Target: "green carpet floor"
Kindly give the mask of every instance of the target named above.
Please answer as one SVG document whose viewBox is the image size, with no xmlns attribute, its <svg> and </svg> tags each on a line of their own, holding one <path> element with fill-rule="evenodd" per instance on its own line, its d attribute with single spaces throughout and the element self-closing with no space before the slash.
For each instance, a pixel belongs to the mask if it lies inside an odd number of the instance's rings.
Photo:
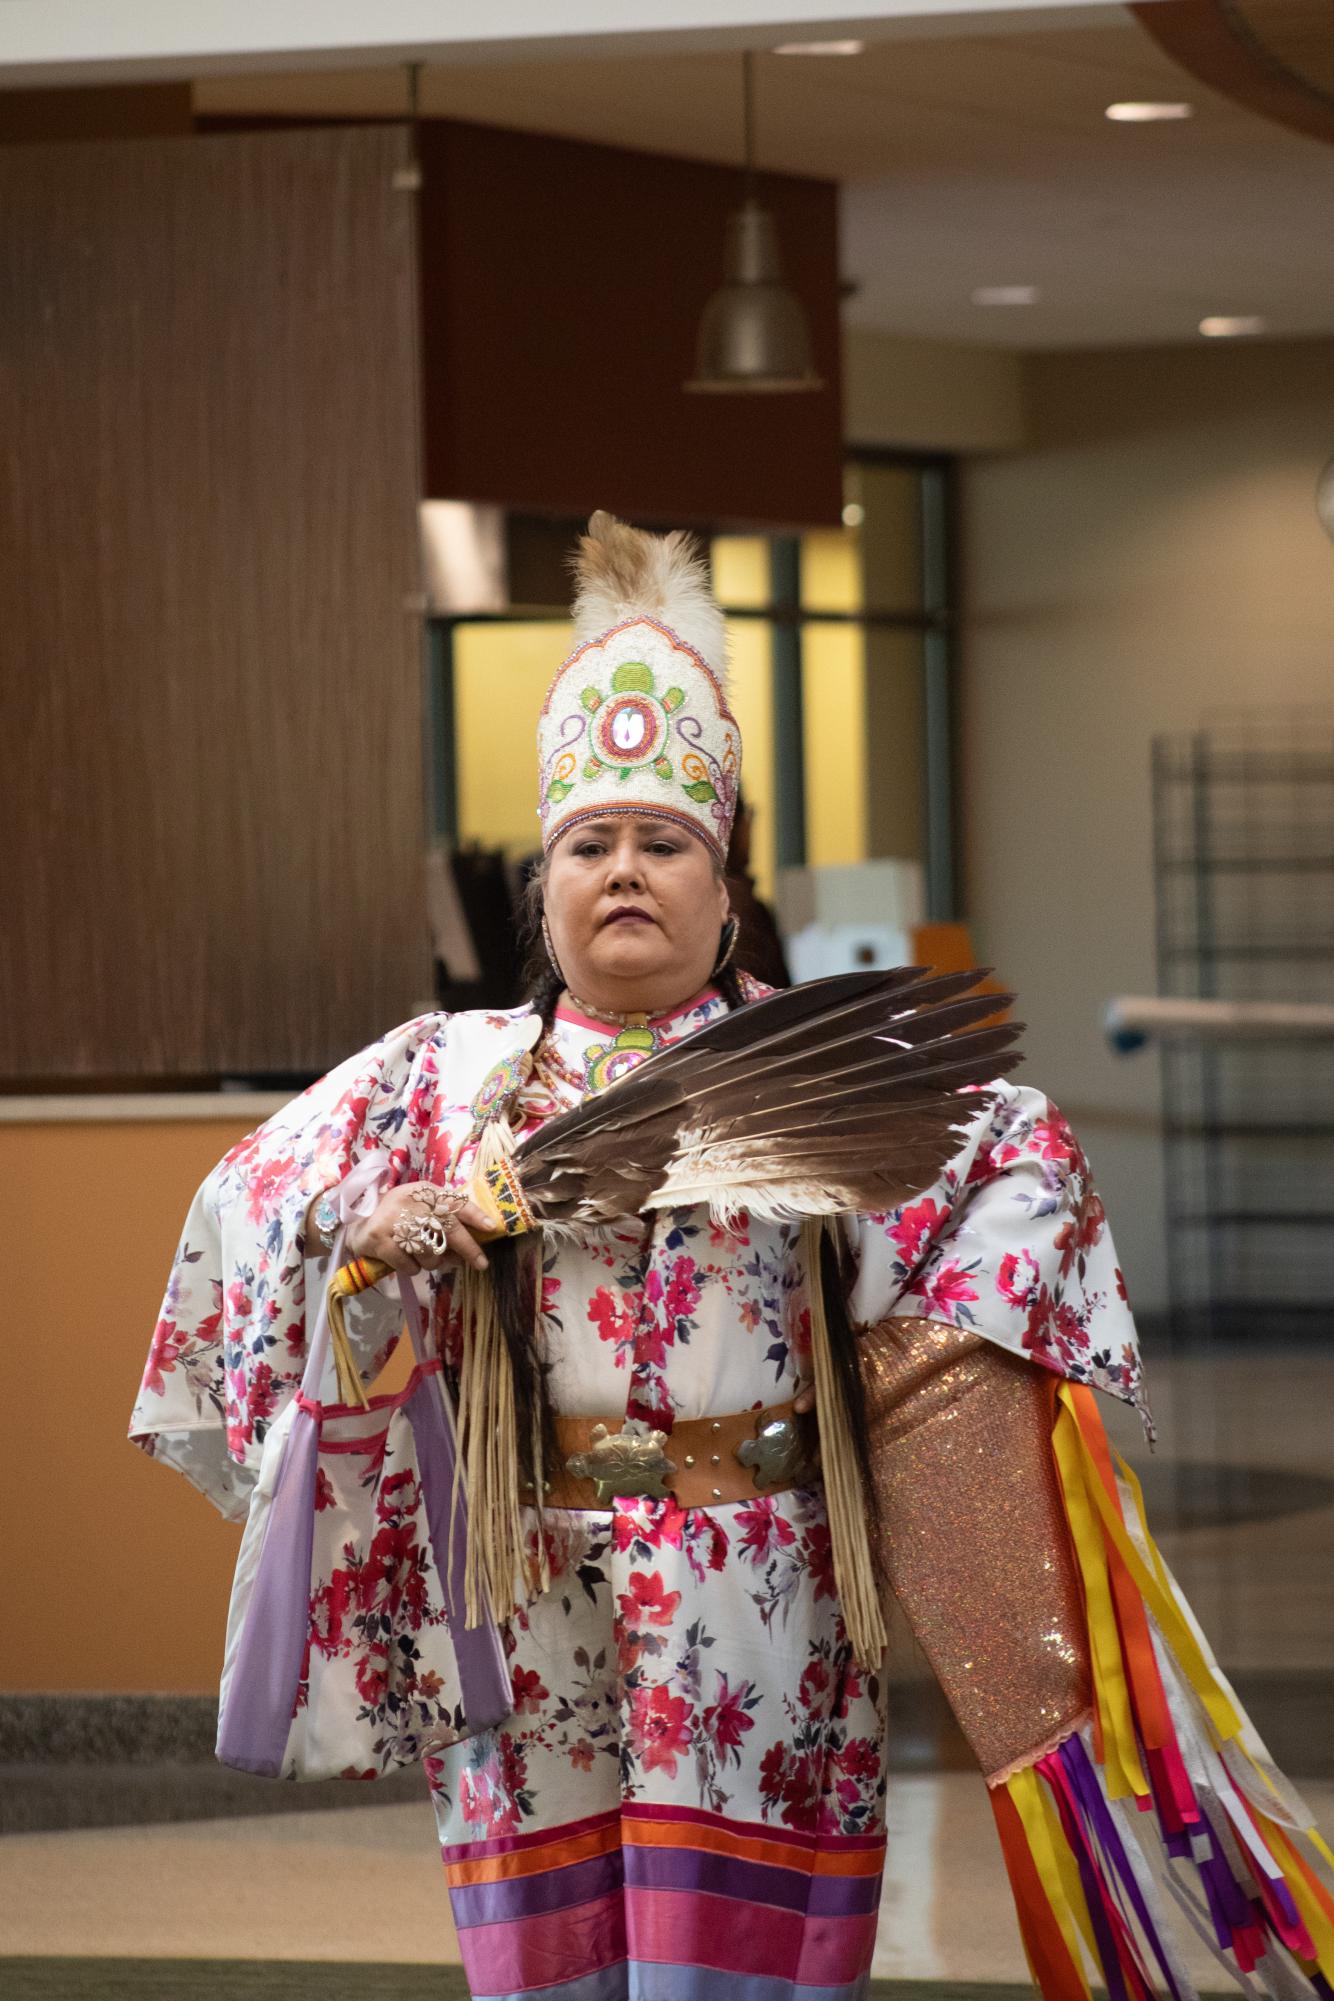
<svg viewBox="0 0 1334 2001">
<path fill-rule="evenodd" d="M 460 1968 L 434 1965 L 330 1962 L 23 1957 L 0 1960 L 0 1996 L 5 2001 L 100 2001 L 467 2001 L 467 1987 Z"/>
<path fill-rule="evenodd" d="M 404 1964 L 29 1957 L 0 1959 L 0 1995 L 7 2001 L 466 2001 L 467 1991 L 460 1968 Z M 905 1981 L 871 1983 L 871 2001 L 1034 2001 L 1028 1986 Z"/>
</svg>

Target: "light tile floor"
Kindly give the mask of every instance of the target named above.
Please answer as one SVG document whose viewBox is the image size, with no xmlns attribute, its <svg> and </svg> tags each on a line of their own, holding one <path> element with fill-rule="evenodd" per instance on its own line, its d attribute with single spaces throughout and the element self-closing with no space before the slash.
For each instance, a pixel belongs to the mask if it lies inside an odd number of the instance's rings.
<svg viewBox="0 0 1334 2001">
<path fill-rule="evenodd" d="M 428 1808 L 414 1805 L 74 1833 L 10 1836 L 0 1843 L 0 1953 L 359 1961 L 456 1962 L 458 1953 Z M 881 1977 L 1023 1982 L 1027 1975 L 984 1787 L 973 1774 L 896 1775 L 891 1788 L 889 1855 L 874 1973 Z M 1334 1784 L 1305 1789 L 1326 1837 L 1334 1835 Z M 1191 1944 L 1186 1961 L 1204 1987 L 1223 1985 L 1208 1954 Z"/>
</svg>

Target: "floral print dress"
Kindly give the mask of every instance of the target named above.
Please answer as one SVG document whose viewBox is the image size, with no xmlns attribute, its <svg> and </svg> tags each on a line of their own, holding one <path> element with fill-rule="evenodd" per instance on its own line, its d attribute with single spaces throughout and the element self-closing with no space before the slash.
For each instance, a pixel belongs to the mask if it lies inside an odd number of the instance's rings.
<svg viewBox="0 0 1334 2001">
<path fill-rule="evenodd" d="M 427 1761 L 456 1923 L 472 1994 L 544 2001 L 683 2001 L 747 1982 L 748 2001 L 784 2001 L 810 1989 L 829 2001 L 862 1991 L 873 1949 L 884 1841 L 885 1756 L 882 1678 L 852 1664 L 837 1601 L 822 1492 L 810 1486 L 704 1509 L 644 1498 L 546 1516 L 552 1584 L 504 1628 L 515 1710 L 503 1726 Z M 185 1230 L 131 1428 L 143 1448 L 181 1468 L 229 1514 L 243 1513 L 265 1431 L 300 1380 L 305 1339 L 304 1213 L 314 1193 L 379 1151 L 393 1180 L 466 1174 L 481 1120 L 501 1102 L 520 1133 L 611 1081 L 635 1054 L 614 1031 L 564 1009 L 547 1038 L 529 1009 L 509 1013 L 420 1017 L 330 1073 L 229 1154 L 200 1189 Z M 1104 1217 L 1074 1135 L 1041 1093 L 1003 1081 L 984 1103 L 938 1183 L 898 1211 L 848 1223 L 853 1320 L 867 1325 L 899 1312 L 965 1325 L 1055 1371 L 1141 1401 L 1134 1332 Z M 570 1415 L 643 1418 L 659 1426 L 784 1402 L 808 1376 L 809 1301 L 795 1226 L 742 1220 L 726 1231 L 693 1208 L 626 1220 L 545 1251 L 541 1326 L 556 1409 Z M 366 1294 L 348 1318 L 369 1370 L 397 1332 L 392 1301 Z M 448 1278 L 431 1282 L 435 1334 L 448 1367 L 459 1358 Z M 653 1027 L 659 1042 L 687 1035 L 724 1006 L 712 993 Z"/>
</svg>

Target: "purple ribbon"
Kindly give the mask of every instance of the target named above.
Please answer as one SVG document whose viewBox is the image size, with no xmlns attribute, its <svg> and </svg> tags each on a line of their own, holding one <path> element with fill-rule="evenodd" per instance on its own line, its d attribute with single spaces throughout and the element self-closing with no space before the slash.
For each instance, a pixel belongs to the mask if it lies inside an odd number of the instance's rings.
<svg viewBox="0 0 1334 2001">
<path fill-rule="evenodd" d="M 1122 1970 L 1119 1947 L 1106 1907 L 1105 1892 L 1095 1857 L 1091 1851 L 1086 1832 L 1079 1824 L 1073 1806 L 1058 1792 L 1058 1806 L 1076 1862 L 1086 1903 L 1097 1944 L 1101 1966 L 1110 2001 L 1129 2001 L 1128 1991 Z"/>
<path fill-rule="evenodd" d="M 227 1766 L 268 1777 L 280 1777 L 304 1662 L 308 1628 L 320 1423 L 311 1413 L 297 1407 L 278 1471 L 256 1573 L 220 1715 L 216 1755 Z"/>
<path fill-rule="evenodd" d="M 1160 1968 L 1173 2001 L 1183 2000 L 1157 1927 L 1139 1885 L 1099 1781 L 1080 1737 L 1076 1734 L 1064 1740 L 1055 1754 L 1060 1760 L 1095 1839 L 1119 1877 L 1126 1897 Z"/>
<path fill-rule="evenodd" d="M 513 1709 L 510 1680 L 496 1626 L 489 1617 L 476 1627 L 467 1626 L 464 1589 L 467 1537 L 467 1512 L 463 1492 L 453 1508 L 456 1446 L 441 1377 L 435 1371 L 421 1379 L 405 1407 L 414 1437 L 422 1497 L 448 1624 L 455 1651 L 468 1734 L 475 1735 L 503 1720 Z M 410 1280 L 400 1276 L 400 1293 L 414 1338 L 414 1349 L 420 1353 L 420 1304 Z"/>
</svg>

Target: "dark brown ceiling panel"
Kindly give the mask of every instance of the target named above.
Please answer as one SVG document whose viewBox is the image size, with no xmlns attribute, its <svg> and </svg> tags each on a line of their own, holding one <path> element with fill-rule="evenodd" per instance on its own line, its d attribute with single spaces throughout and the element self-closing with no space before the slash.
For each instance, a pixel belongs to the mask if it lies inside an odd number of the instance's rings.
<svg viewBox="0 0 1334 2001">
<path fill-rule="evenodd" d="M 759 193 L 777 214 L 786 276 L 808 311 L 822 390 L 813 394 L 700 396 L 685 393 L 701 309 L 720 280 L 724 224 L 742 196 L 738 171 L 680 159 L 448 121 L 428 121 L 420 128 L 424 181 L 419 210 L 427 493 L 576 515 L 601 505 L 645 520 L 781 525 L 837 522 L 842 505 L 837 214 L 835 184 L 797 177 L 763 176 Z"/>
<path fill-rule="evenodd" d="M 1153 0 L 1130 9 L 1146 32 L 1180 66 L 1204 84 L 1265 117 L 1325 143 L 1334 143 L 1334 51 L 1331 47 L 1328 4 L 1313 7 L 1308 0 Z"/>
<path fill-rule="evenodd" d="M 92 139 L 186 135 L 193 130 L 192 96 L 190 83 L 163 83 L 0 91 L 0 144 Z"/>
</svg>

